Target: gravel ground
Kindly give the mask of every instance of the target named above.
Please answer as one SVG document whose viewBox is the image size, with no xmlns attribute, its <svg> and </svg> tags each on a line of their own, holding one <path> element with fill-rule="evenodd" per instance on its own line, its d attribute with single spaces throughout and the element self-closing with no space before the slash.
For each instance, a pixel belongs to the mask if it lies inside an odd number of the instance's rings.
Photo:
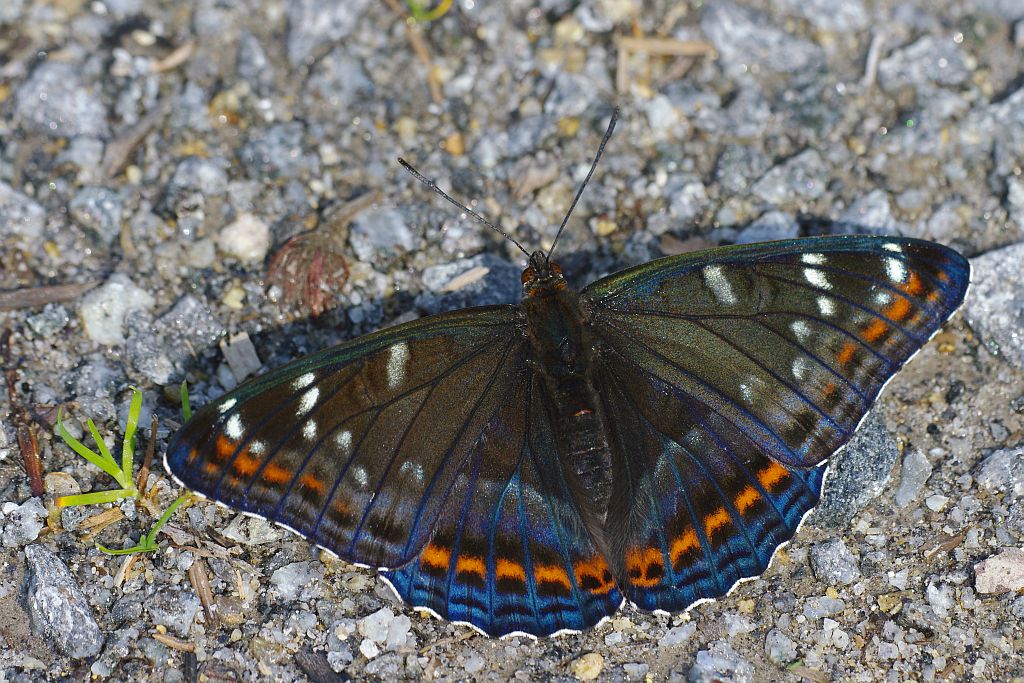
<svg viewBox="0 0 1024 683">
<path fill-rule="evenodd" d="M 1017 0 L 846 0 L 722 0 L 456 1 L 446 15 L 409 29 L 401 2 L 302 0 L 2 0 L 0 15 L 0 329 L 6 329 L 16 398 L 37 436 L 47 494 L 33 498 L 17 443 L 18 416 L 5 397 L 0 429 L 0 680 L 167 680 L 210 680 L 481 679 L 734 680 L 1023 680 L 1024 629 L 1024 5 Z M 90 416 L 110 443 L 120 438 L 133 385 L 144 392 L 143 426 L 158 415 L 157 453 L 181 420 L 176 386 L 187 377 L 197 406 L 222 393 L 249 372 L 395 322 L 446 309 L 517 299 L 522 258 L 509 244 L 451 211 L 396 166 L 399 153 L 529 245 L 548 245 L 616 103 L 624 108 L 620 127 L 559 248 L 569 279 L 580 284 L 621 267 L 704 246 L 864 229 L 938 240 L 973 258 L 976 279 L 966 306 L 892 384 L 830 478 L 825 501 L 763 577 L 685 615 L 654 616 L 627 608 L 598 630 L 562 638 L 493 640 L 403 608 L 371 573 L 325 557 L 296 536 L 202 502 L 179 512 L 161 535 L 159 552 L 129 559 L 101 554 L 92 543 L 130 547 L 180 492 L 158 466 L 141 501 L 54 511 L 52 493 L 111 489 L 111 480 L 66 448 L 52 432 L 58 405 L 77 436 Z"/>
</svg>

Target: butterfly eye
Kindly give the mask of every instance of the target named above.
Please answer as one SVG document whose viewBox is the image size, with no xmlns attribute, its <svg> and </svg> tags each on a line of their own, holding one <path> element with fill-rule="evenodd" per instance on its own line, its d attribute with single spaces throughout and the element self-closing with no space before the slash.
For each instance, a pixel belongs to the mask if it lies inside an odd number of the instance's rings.
<svg viewBox="0 0 1024 683">
<path fill-rule="evenodd" d="M 549 266 L 552 273 L 556 275 L 562 275 L 562 270 L 560 265 L 554 262 L 549 262 Z"/>
<path fill-rule="evenodd" d="M 521 281 L 524 285 L 536 278 L 536 271 L 532 266 L 528 266 L 523 272 L 521 276 Z"/>
</svg>

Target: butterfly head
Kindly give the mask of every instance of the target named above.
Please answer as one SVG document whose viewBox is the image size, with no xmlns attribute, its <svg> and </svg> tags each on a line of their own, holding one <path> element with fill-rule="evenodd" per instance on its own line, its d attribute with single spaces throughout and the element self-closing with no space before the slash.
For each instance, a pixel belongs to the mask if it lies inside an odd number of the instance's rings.
<svg viewBox="0 0 1024 683">
<path fill-rule="evenodd" d="M 561 268 L 558 264 L 550 260 L 545 252 L 538 250 L 531 254 L 528 267 L 523 271 L 521 278 L 524 290 L 524 296 L 533 296 L 545 290 L 556 290 L 566 288 L 566 283 Z"/>
</svg>

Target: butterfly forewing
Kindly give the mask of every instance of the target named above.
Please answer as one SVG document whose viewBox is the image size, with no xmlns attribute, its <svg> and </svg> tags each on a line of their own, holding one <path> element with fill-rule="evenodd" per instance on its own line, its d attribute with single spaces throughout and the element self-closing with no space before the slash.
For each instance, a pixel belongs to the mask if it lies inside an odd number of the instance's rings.
<svg viewBox="0 0 1024 683">
<path fill-rule="evenodd" d="M 503 397 L 499 388 L 518 372 L 511 359 L 518 340 L 512 306 L 461 311 L 403 325 L 310 356 L 240 387 L 200 411 L 176 436 L 168 451 L 167 466 L 187 487 L 236 508 L 285 524 L 347 560 L 377 566 L 401 566 L 419 553 L 463 464 Z"/>
<path fill-rule="evenodd" d="M 600 280 L 581 293 L 597 344 L 593 383 L 602 403 L 613 466 L 613 491 L 605 529 L 622 590 L 629 599 L 648 609 L 678 610 L 701 598 L 723 595 L 738 580 L 762 572 L 778 545 L 791 537 L 800 519 L 817 501 L 821 480 L 820 464 L 848 440 L 884 384 L 961 304 L 968 283 L 969 265 L 959 254 L 941 246 L 916 240 L 843 236 L 727 248 L 661 260 Z"/>
<path fill-rule="evenodd" d="M 801 466 L 818 464 L 849 438 L 886 380 L 918 349 L 961 302 L 967 284 L 968 264 L 956 252 L 932 243 L 888 238 L 836 237 L 735 247 L 657 261 L 595 283 L 583 292 L 597 335 L 612 347 L 632 354 L 648 372 L 696 397 L 765 447 L 767 455 L 780 462 Z"/>
</svg>

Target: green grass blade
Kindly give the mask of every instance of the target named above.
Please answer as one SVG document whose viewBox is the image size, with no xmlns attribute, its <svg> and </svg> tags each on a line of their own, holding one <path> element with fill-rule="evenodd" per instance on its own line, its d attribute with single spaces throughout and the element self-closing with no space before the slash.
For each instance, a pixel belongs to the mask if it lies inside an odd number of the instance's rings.
<svg viewBox="0 0 1024 683">
<path fill-rule="evenodd" d="M 117 480 L 119 471 L 112 458 L 105 460 L 101 455 L 94 452 L 72 436 L 64 426 L 62 419 L 62 414 L 59 408 L 56 425 L 58 432 L 64 442 L 74 451 L 89 462 L 93 464 Z M 99 437 L 91 420 L 88 423 L 99 443 L 103 443 Z"/>
<path fill-rule="evenodd" d="M 60 507 L 67 507 L 118 502 L 123 499 L 136 497 L 137 493 L 135 490 L 123 489 L 110 490 L 63 496 L 56 499 L 56 504 Z"/>
<path fill-rule="evenodd" d="M 133 389 L 133 395 L 130 403 L 128 415 L 125 428 L 122 450 L 122 462 L 121 471 L 124 476 L 130 478 L 133 470 L 134 443 L 142 405 L 142 393 L 136 389 Z M 127 488 L 127 484 L 123 481 L 118 482 Z"/>
<path fill-rule="evenodd" d="M 179 497 L 160 517 L 150 533 L 147 537 L 151 543 L 155 543 L 155 539 L 160 530 L 170 519 L 176 510 L 190 498 L 190 494 L 186 494 Z"/>
<path fill-rule="evenodd" d="M 125 549 L 110 549 L 97 542 L 95 545 L 97 549 L 106 554 L 116 556 L 141 553 L 146 552 L 152 552 L 157 550 L 157 546 L 146 546 L 144 542 L 141 542 L 135 546 Z"/>
<path fill-rule="evenodd" d="M 181 396 L 182 412 L 184 419 L 186 422 L 191 419 L 192 413 L 187 386 L 187 382 L 184 380 L 181 384 L 180 394 Z"/>
</svg>

